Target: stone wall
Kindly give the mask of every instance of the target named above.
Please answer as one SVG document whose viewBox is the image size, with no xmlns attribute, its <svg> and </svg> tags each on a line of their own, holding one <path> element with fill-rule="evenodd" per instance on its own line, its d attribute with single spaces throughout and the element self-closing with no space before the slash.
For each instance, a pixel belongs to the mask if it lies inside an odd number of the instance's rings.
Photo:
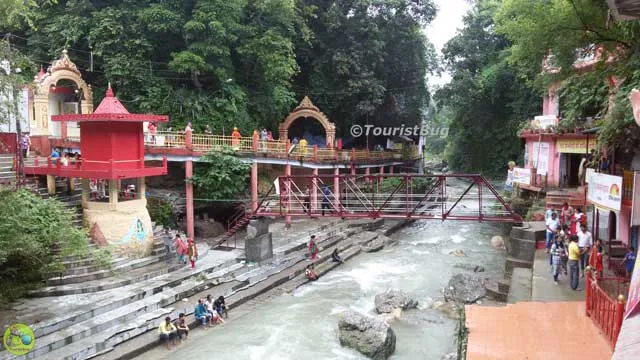
<svg viewBox="0 0 640 360">
<path fill-rule="evenodd" d="M 108 244 L 114 246 L 115 253 L 123 253 L 128 255 L 145 256 L 151 253 L 153 246 L 153 231 L 150 217 L 146 207 L 146 199 L 139 199 L 120 202 L 116 204 L 103 203 L 99 202 L 88 202 L 84 211 L 84 218 L 89 227 L 93 229 L 98 229 Z"/>
</svg>

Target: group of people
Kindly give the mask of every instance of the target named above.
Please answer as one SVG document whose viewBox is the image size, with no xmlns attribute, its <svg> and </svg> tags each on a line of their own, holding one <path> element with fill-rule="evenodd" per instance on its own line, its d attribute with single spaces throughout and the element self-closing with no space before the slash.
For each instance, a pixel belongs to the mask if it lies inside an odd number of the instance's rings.
<svg viewBox="0 0 640 360">
<path fill-rule="evenodd" d="M 308 244 L 308 257 L 313 261 L 317 260 L 319 252 L 319 248 L 316 242 L 316 236 L 312 234 L 310 240 Z M 320 276 L 316 273 L 314 264 L 313 262 L 310 264 L 308 264 L 305 270 L 305 276 L 308 280 L 313 281 L 317 280 Z M 344 263 L 344 261 L 340 255 L 338 248 L 335 248 L 331 256 L 332 262 L 337 263 Z"/>
<path fill-rule="evenodd" d="M 198 256 L 198 252 L 197 247 L 195 243 L 191 237 L 187 238 L 186 242 L 182 238 L 180 234 L 176 234 L 172 244 L 169 236 L 164 236 L 165 242 L 164 244 L 167 255 L 166 261 L 170 262 L 172 257 L 171 252 L 171 246 L 174 246 L 179 263 L 183 264 L 187 264 L 187 260 L 191 263 L 191 268 L 195 268 L 195 264 L 197 260 Z"/>
<path fill-rule="evenodd" d="M 585 268 L 590 265 L 601 278 L 604 269 L 602 255 L 603 249 L 599 239 L 594 240 L 592 234 L 588 231 L 586 215 L 578 208 L 574 209 L 565 202 L 559 212 L 548 208 L 545 214 L 546 236 L 546 251 L 549 255 L 549 261 L 554 282 L 557 286 L 559 274 L 569 275 L 569 283 L 572 290 L 579 291 L 579 277 L 585 278 Z M 623 260 L 628 279 L 635 264 L 635 251 L 632 246 Z"/>
<path fill-rule="evenodd" d="M 224 324 L 225 320 L 223 318 L 228 316 L 227 307 L 224 296 L 220 296 L 213 301 L 211 295 L 207 295 L 205 299 L 199 299 L 197 304 L 194 309 L 194 316 L 197 321 L 200 321 L 205 329 L 218 324 Z M 177 319 L 172 322 L 170 317 L 166 317 L 159 327 L 158 332 L 160 340 L 164 342 L 169 350 L 176 346 L 178 341 L 183 342 L 188 336 L 190 330 L 186 321 L 186 313 L 180 313 Z"/>
</svg>

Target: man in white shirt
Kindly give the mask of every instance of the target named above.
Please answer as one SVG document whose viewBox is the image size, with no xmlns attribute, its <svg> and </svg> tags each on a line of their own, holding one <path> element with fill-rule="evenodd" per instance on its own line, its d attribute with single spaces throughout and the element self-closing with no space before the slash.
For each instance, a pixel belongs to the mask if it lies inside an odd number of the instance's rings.
<svg viewBox="0 0 640 360">
<path fill-rule="evenodd" d="M 580 229 L 577 233 L 578 239 L 578 245 L 580 249 L 580 267 L 582 274 L 581 276 L 584 277 L 584 271 L 585 267 L 589 265 L 589 257 L 591 249 L 593 245 L 593 240 L 592 235 L 587 229 L 586 224 L 581 224 Z"/>
<path fill-rule="evenodd" d="M 546 240 L 545 244 L 546 248 L 546 252 L 549 253 L 549 250 L 553 242 L 560 225 L 560 223 L 555 212 L 552 212 L 550 218 L 546 220 Z"/>
</svg>

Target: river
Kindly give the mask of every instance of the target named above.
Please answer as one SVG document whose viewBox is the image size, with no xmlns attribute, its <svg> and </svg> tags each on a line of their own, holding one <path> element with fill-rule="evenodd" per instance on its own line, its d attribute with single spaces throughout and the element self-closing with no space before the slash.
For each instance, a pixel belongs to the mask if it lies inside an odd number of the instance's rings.
<svg viewBox="0 0 640 360">
<path fill-rule="evenodd" d="M 420 302 L 419 309 L 406 312 L 402 319 L 395 320 L 392 325 L 397 337 L 396 351 L 391 359 L 398 360 L 403 359 L 438 360 L 455 348 L 454 337 L 456 322 L 429 308 L 429 303 L 441 298 L 441 290 L 452 275 L 463 270 L 454 268 L 454 264 L 465 262 L 484 265 L 486 276 L 501 276 L 505 253 L 490 246 L 490 237 L 499 234 L 499 226 L 469 222 L 443 222 L 426 220 L 417 222 L 393 235 L 399 240 L 398 244 L 376 253 L 361 254 L 311 284 L 299 288 L 291 294 L 278 294 L 268 297 L 247 309 L 239 308 L 235 314 L 232 308 L 226 324 L 207 331 L 196 329 L 189 340 L 171 352 L 161 349 L 155 349 L 141 356 L 141 359 L 212 359 L 232 360 L 331 359 L 367 359 L 357 352 L 340 346 L 337 335 L 337 324 L 342 311 L 349 309 L 373 315 L 374 296 L 390 288 L 401 289 Z M 462 249 L 468 257 L 450 256 L 449 251 Z"/>
</svg>

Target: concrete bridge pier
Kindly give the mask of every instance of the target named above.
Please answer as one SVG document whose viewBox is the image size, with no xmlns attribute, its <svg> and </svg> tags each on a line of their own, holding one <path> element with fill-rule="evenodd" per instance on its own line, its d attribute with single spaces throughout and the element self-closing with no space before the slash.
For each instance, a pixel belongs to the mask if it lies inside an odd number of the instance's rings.
<svg viewBox="0 0 640 360">
<path fill-rule="evenodd" d="M 187 228 L 187 236 L 192 239 L 194 239 L 195 232 L 194 231 L 194 212 L 193 185 L 191 181 L 193 174 L 193 161 L 188 159 L 185 163 L 186 195 L 186 206 Z"/>
<path fill-rule="evenodd" d="M 313 170 L 312 168 L 312 174 L 314 177 L 312 180 L 312 185 L 310 191 L 310 201 L 311 213 L 315 213 L 318 210 L 317 205 L 317 185 L 318 168 L 314 168 Z"/>
<path fill-rule="evenodd" d="M 258 163 L 254 162 L 251 166 L 251 173 L 250 177 L 251 189 L 250 188 L 251 194 L 251 208 L 252 212 L 256 211 L 258 207 Z"/>
<path fill-rule="evenodd" d="M 285 227 L 288 228 L 290 227 L 292 222 L 292 218 L 290 214 L 291 210 L 290 203 L 291 202 L 287 201 L 285 212 Z M 285 168 L 285 176 L 291 176 L 291 165 L 286 163 Z M 290 180 L 287 180 L 287 182 L 285 188 L 287 192 L 291 192 L 290 185 Z M 279 190 L 282 192 L 283 190 L 284 189 Z"/>
</svg>

